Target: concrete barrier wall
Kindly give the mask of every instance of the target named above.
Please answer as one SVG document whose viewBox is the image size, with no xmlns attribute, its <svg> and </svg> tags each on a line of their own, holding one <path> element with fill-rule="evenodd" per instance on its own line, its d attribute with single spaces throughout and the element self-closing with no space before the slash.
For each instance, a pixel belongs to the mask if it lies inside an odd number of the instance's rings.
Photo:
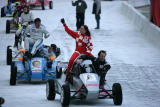
<svg viewBox="0 0 160 107">
<path fill-rule="evenodd" d="M 137 10 L 132 6 L 126 2 L 122 2 L 121 8 L 120 10 L 131 22 L 132 23 L 137 26 L 137 30 L 138 29 L 144 34 L 144 38 L 145 37 L 149 40 L 154 44 L 160 48 L 160 28 L 151 23 L 150 21 Z"/>
</svg>

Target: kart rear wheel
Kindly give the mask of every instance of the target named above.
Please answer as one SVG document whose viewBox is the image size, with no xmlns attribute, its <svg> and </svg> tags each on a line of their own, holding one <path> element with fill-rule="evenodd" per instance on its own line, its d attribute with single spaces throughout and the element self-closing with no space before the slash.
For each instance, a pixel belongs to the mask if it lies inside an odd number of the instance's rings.
<svg viewBox="0 0 160 107">
<path fill-rule="evenodd" d="M 70 88 L 68 84 L 64 84 L 63 86 L 62 84 L 62 89 L 60 99 L 61 103 L 63 107 L 69 106 L 70 100 Z"/>
<path fill-rule="evenodd" d="M 9 48 L 12 46 L 8 46 L 7 49 L 7 65 L 11 65 L 12 61 L 12 50 Z"/>
<path fill-rule="evenodd" d="M 10 33 L 10 21 L 8 19 L 6 22 L 6 33 Z"/>
<path fill-rule="evenodd" d="M 53 1 L 49 1 L 49 8 L 52 9 L 53 9 Z"/>
<path fill-rule="evenodd" d="M 45 10 L 45 5 L 44 0 L 42 0 L 41 3 L 42 10 Z"/>
<path fill-rule="evenodd" d="M 121 105 L 122 103 L 123 96 L 122 95 L 122 89 L 120 84 L 118 83 L 114 83 L 112 87 L 113 101 L 115 105 Z"/>
<path fill-rule="evenodd" d="M 1 8 L 1 17 L 4 17 L 5 15 L 4 8 L 5 7 Z"/>
<path fill-rule="evenodd" d="M 62 73 L 62 68 L 60 68 L 56 67 L 56 77 L 57 79 L 61 77 Z"/>
<path fill-rule="evenodd" d="M 53 80 L 48 80 L 47 84 L 46 85 L 46 96 L 48 100 L 54 100 L 56 95 L 55 88 L 55 81 Z"/>
<path fill-rule="evenodd" d="M 14 66 L 14 63 L 11 64 L 11 68 L 10 81 L 10 85 L 16 85 L 16 81 L 17 71 L 17 67 Z"/>
</svg>

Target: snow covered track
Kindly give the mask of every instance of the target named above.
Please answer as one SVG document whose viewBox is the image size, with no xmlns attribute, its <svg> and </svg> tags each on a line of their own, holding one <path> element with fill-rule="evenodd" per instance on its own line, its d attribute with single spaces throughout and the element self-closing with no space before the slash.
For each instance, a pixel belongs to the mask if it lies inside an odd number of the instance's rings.
<svg viewBox="0 0 160 107">
<path fill-rule="evenodd" d="M 107 51 L 108 55 L 107 59 L 111 64 L 112 68 L 108 73 L 106 79 L 110 86 L 115 82 L 120 82 L 122 86 L 124 96 L 122 105 L 119 107 L 159 107 L 160 103 L 160 78 L 159 80 L 160 74 L 160 49 L 153 43 L 160 43 L 156 41 L 152 42 L 147 38 L 145 37 L 146 35 L 145 31 L 142 31 L 136 26 L 141 26 L 145 30 L 146 25 L 138 25 L 131 21 L 132 17 L 128 18 L 124 13 L 128 13 L 126 12 L 122 13 L 122 2 L 117 1 L 113 2 L 108 2 L 102 1 L 101 30 L 95 30 L 95 24 L 96 26 L 94 15 L 91 14 L 92 8 L 92 0 L 86 0 L 88 7 L 86 13 L 85 20 L 85 24 L 88 25 L 91 31 L 93 44 L 94 45 L 93 54 L 96 56 L 99 50 L 103 49 Z M 14 39 L 14 34 L 5 34 L 5 21 L 9 18 L 0 18 L 0 47 L 1 45 L 0 54 L 0 97 L 5 97 L 5 103 L 2 107 L 61 107 L 59 100 L 60 96 L 56 96 L 56 101 L 47 101 L 45 94 L 45 83 L 38 82 L 34 83 L 19 82 L 16 86 L 9 86 L 10 70 L 10 66 L 6 66 L 6 49 L 8 45 L 13 45 Z M 74 30 L 76 29 L 75 25 L 76 21 L 75 14 L 75 8 L 71 6 L 71 1 L 67 0 L 54 0 L 54 6 L 53 10 L 48 10 L 50 9 L 44 11 L 40 10 L 34 10 L 32 11 L 35 17 L 39 17 L 42 19 L 42 23 L 47 27 L 52 36 L 43 41 L 46 44 L 54 43 L 61 48 L 62 53 L 57 60 L 68 61 L 73 52 L 75 48 L 75 41 L 70 37 L 65 32 L 63 27 L 60 22 L 60 19 L 64 17 L 68 26 Z M 90 101 L 89 102 L 81 101 L 72 101 L 70 107 L 86 107 L 90 106 L 99 107 L 114 107 L 112 100 L 106 100 Z M 4 0 L 0 4 L 1 8 L 5 4 Z"/>
</svg>

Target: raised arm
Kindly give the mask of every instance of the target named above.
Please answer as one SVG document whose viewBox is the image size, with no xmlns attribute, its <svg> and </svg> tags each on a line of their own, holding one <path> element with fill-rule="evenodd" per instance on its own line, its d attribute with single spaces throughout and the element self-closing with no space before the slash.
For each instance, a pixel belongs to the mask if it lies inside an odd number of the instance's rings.
<svg viewBox="0 0 160 107">
<path fill-rule="evenodd" d="M 65 23 L 65 20 L 63 19 L 61 19 L 61 21 L 64 27 L 66 32 L 72 37 L 75 39 L 78 37 L 78 33 L 73 31 L 70 29 L 68 27 Z"/>
<path fill-rule="evenodd" d="M 77 1 L 75 2 L 72 1 L 72 6 L 76 6 L 78 2 Z"/>
</svg>

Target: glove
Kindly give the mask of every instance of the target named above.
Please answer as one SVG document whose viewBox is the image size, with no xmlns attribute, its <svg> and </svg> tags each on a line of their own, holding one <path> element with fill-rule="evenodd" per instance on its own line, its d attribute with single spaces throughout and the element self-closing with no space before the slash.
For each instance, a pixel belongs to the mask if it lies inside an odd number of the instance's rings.
<svg viewBox="0 0 160 107">
<path fill-rule="evenodd" d="M 63 24 L 65 24 L 65 21 L 63 17 L 61 20 L 62 25 Z"/>
<path fill-rule="evenodd" d="M 110 65 L 105 65 L 104 67 L 104 71 L 108 71 L 111 67 Z"/>
</svg>

